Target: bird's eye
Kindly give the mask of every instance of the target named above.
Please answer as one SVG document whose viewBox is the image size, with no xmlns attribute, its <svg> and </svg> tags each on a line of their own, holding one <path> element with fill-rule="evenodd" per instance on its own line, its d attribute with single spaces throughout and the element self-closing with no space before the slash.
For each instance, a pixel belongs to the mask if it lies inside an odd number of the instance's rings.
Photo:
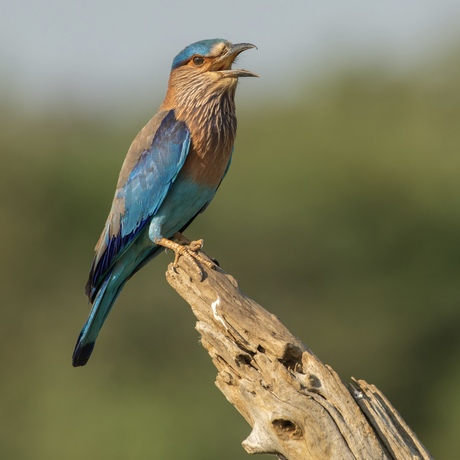
<svg viewBox="0 0 460 460">
<path fill-rule="evenodd" d="M 193 60 L 193 64 L 198 67 L 203 65 L 205 61 L 205 59 L 201 56 L 196 56 L 191 60 Z"/>
</svg>

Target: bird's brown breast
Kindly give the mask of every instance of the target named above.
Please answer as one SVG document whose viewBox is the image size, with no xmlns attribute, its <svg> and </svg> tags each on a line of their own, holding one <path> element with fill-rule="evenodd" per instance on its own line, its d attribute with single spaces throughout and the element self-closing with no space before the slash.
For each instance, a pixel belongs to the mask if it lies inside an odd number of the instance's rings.
<svg viewBox="0 0 460 460">
<path fill-rule="evenodd" d="M 236 119 L 233 105 L 229 110 L 222 109 L 213 111 L 206 110 L 204 115 L 197 113 L 193 116 L 185 117 L 185 121 L 191 133 L 191 147 L 185 163 L 182 169 L 181 173 L 195 182 L 215 188 L 219 185 L 224 175 L 229 163 L 232 152 L 236 131 Z"/>
</svg>

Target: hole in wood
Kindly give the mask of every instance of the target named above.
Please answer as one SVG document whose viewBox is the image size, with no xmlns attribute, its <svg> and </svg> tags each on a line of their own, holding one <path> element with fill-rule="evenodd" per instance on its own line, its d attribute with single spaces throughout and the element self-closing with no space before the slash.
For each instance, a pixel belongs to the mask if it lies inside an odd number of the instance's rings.
<svg viewBox="0 0 460 460">
<path fill-rule="evenodd" d="M 302 431 L 296 424 L 289 420 L 285 419 L 274 419 L 272 424 L 278 436 L 282 439 L 287 439 L 300 438 L 302 435 Z"/>
<path fill-rule="evenodd" d="M 320 389 L 322 385 L 321 382 L 318 377 L 312 374 L 308 373 L 306 375 L 305 373 L 305 378 L 306 388 L 312 390 L 312 391 Z"/>
<path fill-rule="evenodd" d="M 235 360 L 238 366 L 239 365 L 248 365 L 252 367 L 254 367 L 251 361 L 252 361 L 252 356 L 247 354 L 241 354 L 237 355 Z"/>
<path fill-rule="evenodd" d="M 303 370 L 302 365 L 302 350 L 293 344 L 287 343 L 282 358 L 279 360 L 285 367 L 301 374 Z"/>
</svg>

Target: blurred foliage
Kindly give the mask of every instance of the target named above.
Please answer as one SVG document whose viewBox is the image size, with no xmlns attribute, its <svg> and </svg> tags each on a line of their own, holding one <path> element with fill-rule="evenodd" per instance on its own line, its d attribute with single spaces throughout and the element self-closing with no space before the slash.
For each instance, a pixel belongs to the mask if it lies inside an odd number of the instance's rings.
<svg viewBox="0 0 460 460">
<path fill-rule="evenodd" d="M 460 341 L 459 337 L 460 201 L 460 61 L 453 60 L 403 75 L 388 75 L 380 69 L 346 71 L 300 89 L 296 105 L 265 101 L 239 111 L 239 131 L 232 167 L 213 204 L 189 229 L 187 236 L 206 239 L 206 250 L 240 281 L 243 290 L 275 314 L 347 382 L 352 375 L 378 385 L 436 457 L 446 458 L 460 449 L 457 427 L 460 423 Z M 163 274 L 172 256 L 164 254 L 130 280 L 102 331 L 95 353 L 86 368 L 72 369 L 70 355 L 87 312 L 83 291 L 94 245 L 105 221 L 121 162 L 132 138 L 147 118 L 121 120 L 68 111 L 29 116 L 7 105 L 1 108 L 0 152 L 3 163 L 0 182 L 1 238 L 1 359 L 2 363 L 0 457 L 17 460 L 187 458 L 214 459 L 247 458 L 239 443 L 249 434 L 249 427 L 214 387 L 215 368 L 199 344 L 190 308 L 168 287 Z"/>
</svg>

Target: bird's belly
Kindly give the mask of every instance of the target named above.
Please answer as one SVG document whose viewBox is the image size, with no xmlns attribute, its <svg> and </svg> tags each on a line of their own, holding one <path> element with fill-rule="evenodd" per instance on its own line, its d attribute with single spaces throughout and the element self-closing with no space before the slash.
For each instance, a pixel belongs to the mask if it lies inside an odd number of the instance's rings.
<svg viewBox="0 0 460 460">
<path fill-rule="evenodd" d="M 178 177 L 172 186 L 158 211 L 152 219 L 149 228 L 149 238 L 154 242 L 162 237 L 170 238 L 188 224 L 213 197 L 215 193 L 215 189 L 206 185 L 201 185 L 194 182 L 183 177 Z"/>
</svg>

